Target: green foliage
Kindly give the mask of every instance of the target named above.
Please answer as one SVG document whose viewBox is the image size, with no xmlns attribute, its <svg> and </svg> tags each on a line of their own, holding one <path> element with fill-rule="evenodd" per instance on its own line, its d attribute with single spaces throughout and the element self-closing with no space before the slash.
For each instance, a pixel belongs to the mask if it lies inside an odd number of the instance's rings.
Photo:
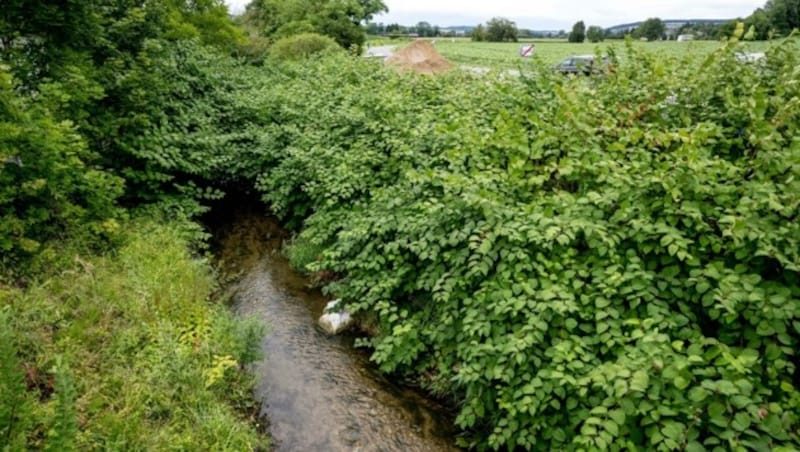
<svg viewBox="0 0 800 452">
<path fill-rule="evenodd" d="M 666 31 L 666 27 L 662 20 L 658 18 L 649 18 L 633 32 L 633 36 L 639 38 L 645 38 L 649 41 L 654 41 L 661 40 L 664 36 Z"/>
<path fill-rule="evenodd" d="M 590 26 L 586 33 L 586 38 L 592 43 L 597 43 L 603 41 L 605 37 L 605 33 L 602 27 L 596 26 Z"/>
<path fill-rule="evenodd" d="M 107 89 L 105 101 L 109 103 L 88 121 L 87 132 L 104 165 L 126 178 L 126 201 L 133 203 L 165 202 L 186 217 L 191 218 L 205 211 L 202 202 L 221 198 L 222 193 L 208 185 L 209 178 L 224 184 L 227 180 L 225 168 L 231 164 L 232 148 L 247 146 L 252 139 L 244 118 L 250 108 L 243 104 L 237 92 L 250 68 L 240 68 L 235 61 L 194 41 L 171 42 L 147 41 L 135 64 L 126 74 Z"/>
<path fill-rule="evenodd" d="M 800 226 L 798 222 L 800 150 L 795 139 L 800 121 L 800 85 L 796 84 L 797 44 L 792 40 L 769 50 L 765 64 L 743 64 L 734 57 L 739 45 L 734 39 L 700 64 L 628 49 L 624 56 L 612 55 L 617 71 L 602 78 L 562 78 L 544 71 L 515 79 L 454 73 L 434 78 L 393 75 L 366 62 L 339 58 L 284 68 L 263 95 L 264 147 L 240 158 L 262 169 L 257 185 L 276 212 L 294 223 L 305 221 L 300 240 L 323 246 L 322 259 L 306 267 L 341 277 L 326 288 L 356 310 L 377 318 L 380 333 L 368 342 L 382 370 L 419 377 L 422 384 L 459 400 L 458 425 L 475 433 L 468 445 L 493 449 L 767 450 L 799 447 L 800 401 L 796 351 L 800 341 Z"/>
<path fill-rule="evenodd" d="M 583 21 L 578 21 L 580 22 L 575 23 L 568 37 L 568 41 L 571 43 L 583 43 L 586 38 L 586 27 Z"/>
<path fill-rule="evenodd" d="M 465 443 L 480 449 L 775 450 L 797 448 L 800 405 L 796 351 L 800 341 L 800 221 L 800 149 L 797 145 L 800 103 L 796 38 L 770 49 L 765 62 L 746 64 L 735 58 L 744 29 L 702 62 L 640 52 L 629 42 L 625 53 L 609 48 L 616 71 L 600 78 L 563 78 L 545 70 L 513 78 L 455 72 L 439 77 L 402 76 L 340 53 L 298 64 L 276 60 L 261 69 L 242 65 L 201 43 L 230 42 L 236 34 L 212 25 L 221 37 L 206 37 L 205 22 L 220 19 L 220 2 L 73 3 L 13 2 L 0 13 L 0 52 L 23 83 L 16 88 L 6 72 L 0 73 L 0 241 L 5 269 L 32 257 L 44 263 L 63 253 L 50 278 L 25 290 L 0 286 L 0 339 L 0 375 L 1 427 L 9 448 L 147 449 L 253 449 L 263 440 L 234 413 L 252 408 L 244 366 L 256 358 L 258 327 L 233 320 L 224 308 L 208 302 L 214 285 L 207 265 L 188 256 L 185 237 L 198 237 L 199 230 L 129 222 L 127 242 L 105 257 L 91 257 L 71 240 L 58 252 L 52 242 L 85 229 L 84 243 L 113 236 L 121 177 L 126 181 L 124 204 L 181 221 L 204 212 L 203 201 L 221 197 L 217 185 L 254 183 L 274 212 L 302 231 L 290 251 L 297 266 L 336 278 L 326 289 L 377 322 L 378 335 L 367 342 L 382 370 L 419 378 L 420 384 L 459 401 L 458 425 L 474 433 Z M 263 2 L 252 5 L 247 15 L 267 38 L 312 28 L 346 46 L 363 42 L 360 21 L 385 8 L 380 0 Z M 583 42 L 584 23 L 577 23 L 573 41 Z"/>
<path fill-rule="evenodd" d="M 518 42 L 518 30 L 516 24 L 512 21 L 508 19 L 496 17 L 487 22 L 486 27 L 486 40 L 490 42 Z"/>
<path fill-rule="evenodd" d="M 270 54 L 276 58 L 282 60 L 301 60 L 320 53 L 340 49 L 337 43 L 329 37 L 314 33 L 307 33 L 280 39 L 275 42 L 270 50 Z"/>
<path fill-rule="evenodd" d="M 0 266 L 11 269 L 20 265 L 40 250 L 43 242 L 81 233 L 87 243 L 103 241 L 116 233 L 118 226 L 115 220 L 119 214 L 114 202 L 122 191 L 122 183 L 120 179 L 86 164 L 92 158 L 85 142 L 69 121 L 57 121 L 41 102 L 25 99 L 16 92 L 11 76 L 0 65 L 0 248 L 2 255 Z M 52 89 L 47 94 L 52 97 L 61 94 Z"/>
<path fill-rule="evenodd" d="M 208 44 L 229 50 L 243 41 L 243 33 L 232 23 L 223 0 L 197 0 L 189 2 L 177 0 L 159 0 L 144 2 L 103 0 L 99 1 L 79 0 L 62 1 L 46 0 L 7 0 L 0 12 L 0 35 L 3 39 L 0 54 L 23 56 L 34 59 L 37 78 L 52 74 L 78 54 L 87 54 L 99 62 L 122 59 L 139 51 L 147 39 L 164 38 L 176 40 L 197 38 Z"/>
<path fill-rule="evenodd" d="M 292 267 L 298 271 L 307 272 L 309 265 L 319 260 L 322 252 L 326 248 L 322 245 L 318 244 L 306 239 L 299 239 L 295 238 L 286 248 L 285 253 Z"/>
<path fill-rule="evenodd" d="M 382 0 L 346 0 L 342 1 L 322 0 L 255 0 L 248 5 L 244 20 L 245 25 L 254 31 L 256 35 L 277 39 L 291 36 L 295 34 L 316 33 L 328 36 L 333 39 L 344 49 L 362 48 L 367 38 L 362 23 L 369 20 L 376 14 L 388 11 Z"/>
<path fill-rule="evenodd" d="M 479 24 L 472 30 L 471 35 L 471 40 L 475 42 L 482 42 L 487 41 L 486 31 L 483 24 Z"/>
<path fill-rule="evenodd" d="M 167 0 L 162 7 L 167 10 L 165 29 L 162 36 L 167 39 L 198 39 L 206 45 L 216 46 L 229 51 L 234 50 L 236 46 L 244 44 L 245 40 L 242 30 L 233 23 L 228 14 L 227 8 L 223 0 L 195 0 L 187 2 L 183 0 Z M 151 8 L 159 3 L 150 3 L 145 6 Z"/>
<path fill-rule="evenodd" d="M 33 404 L 30 396 L 25 390 L 24 375 L 17 354 L 15 332 L 12 327 L 10 315 L 7 309 L 1 309 L 0 314 L 0 449 L 5 450 L 20 450 L 24 449 L 26 442 L 24 434 L 27 430 L 32 417 L 31 413 Z"/>
<path fill-rule="evenodd" d="M 786 36 L 794 30 L 800 28 L 800 2 L 797 0 L 768 0 L 764 8 L 765 13 L 775 31 L 781 35 Z"/>
<path fill-rule="evenodd" d="M 748 29 L 754 32 L 753 40 L 765 40 L 770 39 L 774 28 L 767 13 L 762 9 L 757 9 L 754 13 L 745 20 L 745 24 Z"/>
<path fill-rule="evenodd" d="M 18 91 L 30 96 L 49 110 L 55 120 L 69 121 L 89 150 L 73 154 L 88 166 L 105 168 L 126 181 L 126 191 L 123 201 L 127 204 L 162 201 L 178 206 L 189 216 L 202 212 L 201 202 L 221 196 L 219 192 L 202 183 L 201 178 L 216 170 L 222 147 L 236 138 L 223 129 L 234 121 L 235 112 L 225 111 L 232 103 L 230 93 L 236 80 L 226 80 L 224 72 L 236 66 L 219 51 L 238 51 L 244 44 L 243 33 L 230 19 L 222 0 L 123 2 L 74 0 L 67 2 L 42 1 L 30 2 L 12 1 L 0 11 L 0 59 L 9 63 L 9 69 L 22 81 Z M 119 195 L 119 190 L 97 189 L 97 195 Z M 74 169 L 64 169 L 66 174 L 75 174 Z"/>
<path fill-rule="evenodd" d="M 208 262 L 191 258 L 181 227 L 138 222 L 126 224 L 129 233 L 123 246 L 112 257 L 75 257 L 72 269 L 24 290 L 0 287 L 0 402 L 0 449 L 91 450 L 163 450 L 167 449 L 252 450 L 266 446 L 264 439 L 243 415 L 258 415 L 251 398 L 252 378 L 244 369 L 257 358 L 262 327 L 254 322 L 236 320 L 226 307 L 210 300 L 215 286 Z"/>
<path fill-rule="evenodd" d="M 255 415 L 251 380 L 244 367 L 256 358 L 260 327 L 233 319 L 224 307 L 209 302 L 213 278 L 206 263 L 189 257 L 186 240 L 205 237 L 198 225 L 174 227 L 122 222 L 127 213 L 117 203 L 180 225 L 206 211 L 203 201 L 219 199 L 223 193 L 210 185 L 230 183 L 238 166 L 230 157 L 258 140 L 245 119 L 252 111 L 238 90 L 253 72 L 223 54 L 242 45 L 242 31 L 233 25 L 222 0 L 123 2 L 62 1 L 7 2 L 0 11 L 0 60 L 9 66 L 0 66 L 0 313 L 0 359 L 0 404 L 0 450 L 128 450 L 199 449 L 250 450 L 265 446 L 264 439 L 241 414 Z M 30 289 L 15 289 L 2 284 L 7 281 Z"/>
<path fill-rule="evenodd" d="M 76 438 L 78 434 L 77 415 L 75 404 L 76 400 L 76 389 L 68 368 L 60 356 L 56 356 L 54 366 L 52 370 L 54 395 L 55 402 L 53 420 L 49 430 L 45 450 L 52 451 L 69 451 L 76 450 Z"/>
</svg>

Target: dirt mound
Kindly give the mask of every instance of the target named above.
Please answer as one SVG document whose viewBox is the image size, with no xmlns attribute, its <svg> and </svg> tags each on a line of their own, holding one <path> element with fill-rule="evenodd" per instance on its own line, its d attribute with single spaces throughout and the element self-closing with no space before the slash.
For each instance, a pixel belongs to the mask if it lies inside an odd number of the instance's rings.
<svg viewBox="0 0 800 452">
<path fill-rule="evenodd" d="M 438 74 L 449 70 L 453 68 L 453 64 L 439 54 L 435 48 L 430 42 L 422 40 L 417 40 L 396 53 L 387 59 L 387 64 L 395 67 L 402 71 L 411 71 L 422 74 Z"/>
</svg>

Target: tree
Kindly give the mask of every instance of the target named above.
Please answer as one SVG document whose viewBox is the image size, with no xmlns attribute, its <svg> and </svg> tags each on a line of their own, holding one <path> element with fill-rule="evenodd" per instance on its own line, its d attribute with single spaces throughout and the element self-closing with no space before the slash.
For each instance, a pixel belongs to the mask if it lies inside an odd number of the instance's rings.
<svg viewBox="0 0 800 452">
<path fill-rule="evenodd" d="M 332 37 L 342 47 L 362 46 L 366 39 L 364 23 L 372 19 L 375 14 L 388 11 L 382 0 L 254 0 L 248 5 L 243 22 L 256 34 L 270 38 L 285 37 L 294 34 L 313 32 Z"/>
<path fill-rule="evenodd" d="M 415 28 L 416 28 L 416 32 L 419 36 L 424 37 L 434 37 L 434 29 L 432 25 L 428 22 L 422 21 L 417 24 Z"/>
<path fill-rule="evenodd" d="M 586 27 L 583 21 L 578 21 L 573 27 L 568 39 L 572 43 L 583 43 L 586 38 Z"/>
<path fill-rule="evenodd" d="M 474 28 L 471 33 L 471 37 L 472 41 L 479 42 L 481 42 L 486 41 L 487 37 L 486 36 L 486 32 L 484 26 L 480 24 Z"/>
<path fill-rule="evenodd" d="M 486 29 L 486 39 L 491 42 L 518 42 L 518 30 L 515 23 L 513 21 L 503 18 L 495 17 L 487 22 Z"/>
<path fill-rule="evenodd" d="M 600 42 L 604 40 L 605 34 L 604 29 L 598 26 L 590 26 L 586 33 L 586 37 L 590 42 L 595 43 Z"/>
<path fill-rule="evenodd" d="M 650 41 L 660 40 L 665 35 L 666 27 L 662 20 L 658 18 L 649 18 L 640 26 L 635 31 L 634 35 L 638 37 L 643 37 Z"/>
<path fill-rule="evenodd" d="M 768 0 L 764 8 L 764 10 L 770 21 L 771 26 L 781 35 L 788 35 L 793 29 L 800 28 L 800 0 Z"/>
<path fill-rule="evenodd" d="M 749 17 L 745 20 L 745 24 L 748 29 L 753 29 L 754 33 L 753 40 L 766 40 L 770 38 L 770 35 L 773 28 L 769 16 L 765 10 L 759 8 Z"/>
</svg>

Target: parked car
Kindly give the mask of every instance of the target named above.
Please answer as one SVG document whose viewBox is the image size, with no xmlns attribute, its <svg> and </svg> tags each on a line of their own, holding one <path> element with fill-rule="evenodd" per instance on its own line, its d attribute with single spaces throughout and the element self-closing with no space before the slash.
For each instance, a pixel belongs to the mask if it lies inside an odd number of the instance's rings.
<svg viewBox="0 0 800 452">
<path fill-rule="evenodd" d="M 603 57 L 601 63 L 597 64 L 595 60 L 598 58 L 594 55 L 578 55 L 574 56 L 570 56 L 554 67 L 554 71 L 565 75 L 572 74 L 580 74 L 587 75 L 600 73 L 610 69 L 610 62 L 608 57 Z"/>
</svg>

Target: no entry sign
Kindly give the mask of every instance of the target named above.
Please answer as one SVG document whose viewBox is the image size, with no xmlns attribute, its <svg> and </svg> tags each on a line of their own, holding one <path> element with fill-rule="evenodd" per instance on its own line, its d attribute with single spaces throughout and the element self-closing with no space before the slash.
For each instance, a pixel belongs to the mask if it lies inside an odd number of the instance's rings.
<svg viewBox="0 0 800 452">
<path fill-rule="evenodd" d="M 534 55 L 535 51 L 535 45 L 533 44 L 528 44 L 530 45 L 525 45 L 521 46 L 520 51 L 520 56 L 523 57 L 531 57 Z"/>
</svg>

